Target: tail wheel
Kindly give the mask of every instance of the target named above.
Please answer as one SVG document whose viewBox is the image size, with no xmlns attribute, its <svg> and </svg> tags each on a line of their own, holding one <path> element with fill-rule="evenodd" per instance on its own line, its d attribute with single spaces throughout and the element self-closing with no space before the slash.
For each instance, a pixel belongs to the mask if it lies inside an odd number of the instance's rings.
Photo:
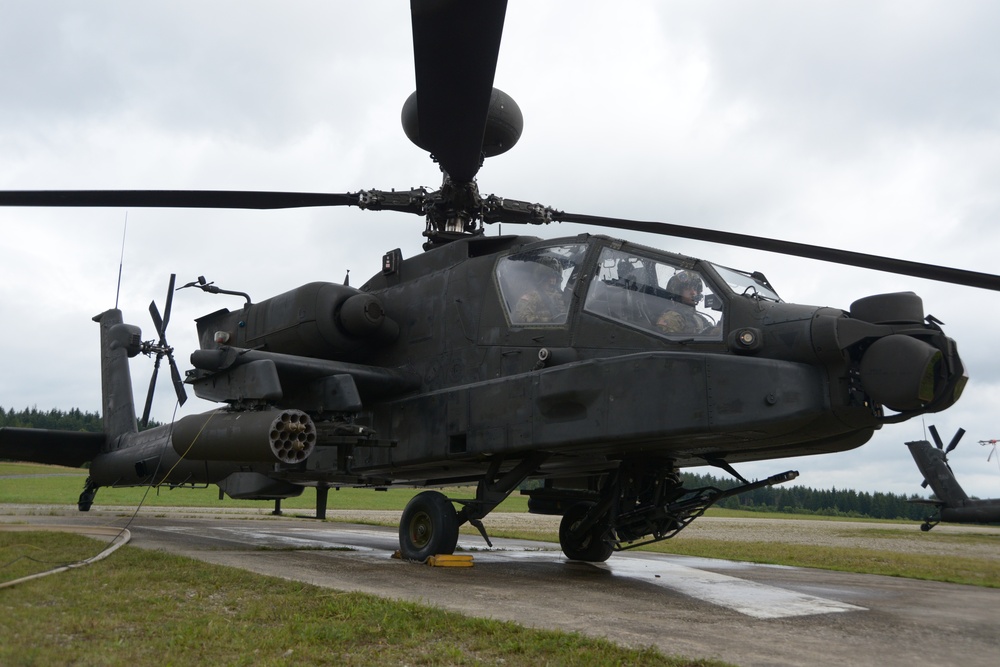
<svg viewBox="0 0 1000 667">
<path fill-rule="evenodd" d="M 582 536 L 575 533 L 575 529 L 595 504 L 590 502 L 580 502 L 570 507 L 564 515 L 560 524 L 559 535 L 560 545 L 564 553 L 569 559 L 590 562 L 605 562 L 613 552 L 613 545 L 604 540 L 607 526 L 603 521 L 599 521 Z"/>
<path fill-rule="evenodd" d="M 424 561 L 431 556 L 441 554 L 453 554 L 457 545 L 459 525 L 457 514 L 450 500 L 442 493 L 435 491 L 425 491 L 412 498 L 403 511 L 399 529 L 400 550 L 403 560 Z"/>
<path fill-rule="evenodd" d="M 84 490 L 80 494 L 78 502 L 78 509 L 82 512 L 86 512 L 90 510 L 99 487 L 93 483 L 93 482 L 89 476 L 86 481 Z"/>
</svg>

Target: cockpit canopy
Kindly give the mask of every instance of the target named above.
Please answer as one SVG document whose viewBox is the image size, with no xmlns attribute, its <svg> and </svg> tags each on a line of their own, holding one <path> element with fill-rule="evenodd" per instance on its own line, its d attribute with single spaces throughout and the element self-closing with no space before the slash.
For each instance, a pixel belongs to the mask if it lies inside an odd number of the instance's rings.
<svg viewBox="0 0 1000 667">
<path fill-rule="evenodd" d="M 505 309 L 512 325 L 527 326 L 548 326 L 565 324 L 574 287 L 579 277 L 588 245 L 575 243 L 540 248 L 508 255 L 499 260 L 496 271 L 497 279 Z"/>
<path fill-rule="evenodd" d="M 727 285 L 734 294 L 777 302 L 782 301 L 763 274 L 759 272 L 750 273 L 718 265 L 713 263 L 711 266 Z"/>
<path fill-rule="evenodd" d="M 725 304 L 735 296 L 781 301 L 762 274 L 751 274 L 682 257 L 607 241 L 601 238 L 590 238 L 589 243 L 578 242 L 536 247 L 499 258 L 496 269 L 497 282 L 506 314 L 511 325 L 521 327 L 558 327 L 566 324 L 579 280 L 588 280 L 582 306 L 585 312 L 670 339 L 718 341 L 724 336 Z"/>
<path fill-rule="evenodd" d="M 584 309 L 588 312 L 663 336 L 717 340 L 723 338 L 723 302 L 711 280 L 694 268 L 660 258 L 647 257 L 629 250 L 606 247 L 601 250 L 594 275 L 586 294 Z"/>
</svg>

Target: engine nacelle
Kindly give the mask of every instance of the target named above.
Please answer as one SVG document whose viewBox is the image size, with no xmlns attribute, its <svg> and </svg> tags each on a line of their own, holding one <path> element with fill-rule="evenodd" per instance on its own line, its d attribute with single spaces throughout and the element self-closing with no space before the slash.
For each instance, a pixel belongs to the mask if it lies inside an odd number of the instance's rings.
<svg viewBox="0 0 1000 667">
<path fill-rule="evenodd" d="M 380 300 L 375 296 L 348 286 L 316 281 L 256 304 L 249 304 L 240 311 L 220 311 L 197 320 L 202 349 L 210 349 L 220 344 L 323 359 L 338 359 L 395 341 L 399 332 L 398 325 L 386 316 Z"/>
</svg>

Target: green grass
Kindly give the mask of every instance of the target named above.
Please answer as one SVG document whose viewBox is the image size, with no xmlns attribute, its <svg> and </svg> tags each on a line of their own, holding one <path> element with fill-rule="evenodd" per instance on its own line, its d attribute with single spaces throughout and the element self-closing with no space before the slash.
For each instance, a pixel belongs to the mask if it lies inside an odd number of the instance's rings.
<svg viewBox="0 0 1000 667">
<path fill-rule="evenodd" d="M 0 532 L 0 583 L 10 581 L 92 557 L 102 549 L 103 545 L 94 539 L 72 534 L 51 532 Z"/>
<path fill-rule="evenodd" d="M 803 545 L 766 542 L 725 542 L 703 539 L 673 539 L 643 548 L 655 552 L 744 561 L 769 564 L 786 565 L 918 579 L 1000 588 L 1000 560 L 901 552 L 860 548 Z"/>
<path fill-rule="evenodd" d="M 514 623 L 470 618 L 431 607 L 355 593 L 339 592 L 126 546 L 103 562 L 0 590 L 0 665 L 94 664 L 109 665 L 168 664 L 283 665 L 306 664 L 381 665 L 622 665 L 712 666 L 724 663 L 667 657 L 653 649 L 626 649 L 608 641 L 558 632 L 527 629 Z M 0 533 L 0 561 L 5 562 L 21 552 L 55 560 L 91 556 L 102 547 L 82 536 L 45 533 Z M 0 577 L 10 581 L 13 570 L 2 569 Z"/>
<path fill-rule="evenodd" d="M 60 466 L 25 463 L 0 462 L 0 476 L 17 475 L 42 474 L 66 474 L 77 475 L 85 477 L 87 473 L 86 469 L 76 468 L 71 468 Z"/>
<path fill-rule="evenodd" d="M 39 504 L 76 504 L 86 477 L 86 470 L 42 465 L 0 463 L 0 476 L 21 475 L 22 479 L 5 479 L 0 486 L 0 503 Z M 218 488 L 214 485 L 206 488 L 185 487 L 172 489 L 166 486 L 153 489 L 147 494 L 145 487 L 118 488 L 102 488 L 98 490 L 94 505 L 98 510 L 102 505 L 134 507 L 141 502 L 146 506 L 163 507 L 272 508 L 273 501 L 236 500 L 229 498 L 219 500 Z M 327 509 L 402 510 L 406 504 L 421 489 L 393 488 L 381 492 L 372 489 L 343 487 L 339 490 L 330 489 Z M 301 496 L 282 500 L 282 510 L 315 510 L 316 496 L 314 488 L 306 488 Z M 497 511 L 527 512 L 527 497 L 515 494 L 503 502 Z M 475 488 L 449 490 L 449 495 L 458 498 L 474 498 Z"/>
<path fill-rule="evenodd" d="M 854 522 L 900 524 L 912 525 L 914 521 L 906 519 L 878 519 L 842 516 L 832 516 L 817 514 L 800 514 L 772 511 L 735 510 L 726 508 L 712 507 L 704 515 L 721 518 L 760 519 L 795 520 L 825 521 L 832 522 Z"/>
<path fill-rule="evenodd" d="M 945 533 L 938 531 L 922 535 L 920 539 L 932 540 L 939 543 L 947 543 L 990 546 L 996 548 L 1000 554 L 1000 534 L 994 533 Z M 886 528 L 870 528 L 856 529 L 847 528 L 835 531 L 838 536 L 845 537 L 892 539 L 913 539 L 913 532 L 909 530 Z M 909 521 L 901 522 L 912 526 L 917 522 Z"/>
</svg>

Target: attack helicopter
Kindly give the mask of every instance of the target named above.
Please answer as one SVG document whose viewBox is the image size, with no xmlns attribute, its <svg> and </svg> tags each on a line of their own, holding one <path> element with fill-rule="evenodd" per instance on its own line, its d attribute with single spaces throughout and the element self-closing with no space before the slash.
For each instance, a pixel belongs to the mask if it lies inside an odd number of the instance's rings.
<svg viewBox="0 0 1000 667">
<path fill-rule="evenodd" d="M 469 522 L 489 541 L 484 520 L 503 499 L 529 482 L 529 511 L 561 515 L 560 544 L 568 558 L 600 562 L 618 550 L 673 537 L 714 503 L 729 495 L 792 479 L 794 470 L 753 482 L 740 478 L 734 463 L 845 451 L 863 445 L 881 426 L 946 409 L 959 399 L 967 376 L 956 346 L 914 293 L 878 294 L 855 301 L 847 310 L 785 303 L 765 276 L 592 233 L 552 240 L 522 235 L 486 236 L 486 225 L 567 222 L 717 242 L 999 290 L 997 276 L 714 230 L 569 213 L 539 204 L 479 193 L 476 177 L 485 160 L 507 152 L 520 137 L 523 120 L 514 100 L 493 86 L 506 8 L 505 1 L 411 0 L 416 90 L 402 106 L 405 135 L 431 155 L 443 175 L 440 189 L 370 190 L 344 194 L 240 191 L 10 191 L 0 193 L 0 205 L 268 209 L 341 205 L 422 216 L 425 253 L 405 259 L 399 250 L 386 251 L 379 270 L 360 287 L 330 282 L 311 283 L 265 300 L 217 310 L 196 319 L 200 345 L 182 377 L 166 335 L 175 283 L 172 278 L 164 311 L 150 305 L 156 336 L 150 341 L 115 308 L 94 317 L 100 328 L 104 434 L 0 429 L 0 456 L 73 465 L 90 462 L 90 476 L 78 504 L 86 511 L 101 486 L 216 484 L 229 497 L 278 501 L 316 487 L 318 515 L 326 506 L 328 489 L 342 486 L 427 488 L 407 505 L 400 522 L 400 553 L 412 561 L 455 550 L 460 526 Z M 225 407 L 139 432 L 128 361 L 141 353 L 155 358 L 157 366 L 166 358 L 179 403 L 188 391 Z M 744 483 L 731 490 L 683 487 L 678 470 L 708 464 L 728 471 Z M 241 296 L 200 277 L 182 288 Z M 474 498 L 451 498 L 438 488 L 475 486 Z"/>
</svg>

